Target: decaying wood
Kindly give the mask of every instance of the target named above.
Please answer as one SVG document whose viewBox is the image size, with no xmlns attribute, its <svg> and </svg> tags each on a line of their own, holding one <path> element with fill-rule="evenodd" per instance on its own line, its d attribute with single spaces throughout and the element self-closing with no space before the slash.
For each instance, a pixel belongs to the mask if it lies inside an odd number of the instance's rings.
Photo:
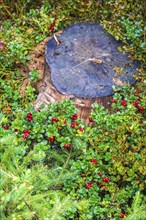
<svg viewBox="0 0 146 220">
<path fill-rule="evenodd" d="M 47 107 L 47 104 L 51 103 L 55 103 L 55 102 L 67 99 L 69 99 L 73 100 L 74 104 L 77 108 L 78 114 L 84 123 L 89 124 L 89 122 L 88 118 L 89 118 L 92 107 L 91 107 L 94 102 L 96 102 L 99 104 L 101 104 L 107 108 L 109 108 L 108 102 L 109 103 L 110 102 L 112 98 L 111 96 L 94 99 L 84 99 L 76 97 L 73 95 L 66 95 L 62 94 L 59 92 L 57 90 L 53 85 L 51 81 L 49 68 L 47 66 L 46 71 L 47 71 L 44 78 L 43 79 L 44 69 L 45 62 L 44 64 L 45 46 L 46 42 L 51 38 L 49 37 L 43 41 L 39 44 L 38 44 L 34 50 L 30 55 L 31 59 L 28 64 L 29 71 L 34 71 L 32 70 L 37 69 L 40 75 L 40 80 L 36 85 L 38 92 L 39 90 L 39 94 L 35 103 L 34 107 L 37 109 L 42 105 L 40 104 L 45 104 Z M 28 79 L 26 79 L 23 84 L 21 92 L 21 96 L 25 96 L 24 87 L 25 89 L 27 82 L 28 84 Z M 98 65 L 99 64 L 103 61 L 95 58 L 92 58 L 87 60 L 93 62 Z M 61 31 L 55 34 L 56 44 L 58 41 L 57 36 L 61 34 L 63 32 Z"/>
<path fill-rule="evenodd" d="M 67 99 L 71 99 L 77 108 L 78 114 L 84 123 L 89 124 L 89 119 L 92 108 L 92 104 L 95 102 L 104 106 L 105 108 L 110 109 L 110 105 L 112 98 L 113 91 L 112 86 L 123 87 L 127 82 L 122 81 L 123 77 L 123 66 L 125 63 L 124 70 L 128 73 L 127 77 L 129 83 L 130 80 L 130 85 L 136 81 L 133 77 L 133 69 L 138 70 L 139 64 L 130 60 L 127 56 L 121 53 L 117 49 L 121 43 L 116 41 L 101 25 L 89 23 L 82 23 L 80 24 L 74 24 L 67 28 L 64 32 L 60 31 L 52 36 L 47 38 L 38 45 L 36 47 L 31 56 L 31 59 L 28 64 L 29 71 L 38 70 L 40 77 L 40 82 L 36 84 L 39 94 L 34 106 L 37 110 L 42 104 L 48 105 L 48 104 Z M 22 88 L 21 95 L 24 96 L 25 90 L 24 92 L 28 79 L 24 81 Z M 68 42 L 69 38 L 74 39 Z M 85 43 L 84 47 L 80 46 L 84 43 Z M 76 74 L 80 74 L 78 78 Z M 51 69 L 51 74 L 49 69 L 49 68 Z M 86 97 L 91 97 L 90 99 Z M 85 98 L 78 98 L 83 97 Z"/>
<path fill-rule="evenodd" d="M 47 71 L 44 79 L 42 89 L 38 96 L 38 97 L 35 104 L 35 108 L 37 109 L 43 104 L 45 104 L 47 107 L 47 104 L 51 103 L 55 103 L 55 102 L 67 99 L 69 99 L 73 100 L 74 104 L 77 109 L 78 114 L 81 119 L 84 123 L 89 124 L 89 120 L 88 119 L 90 115 L 92 108 L 92 104 L 96 102 L 106 107 L 107 108 L 109 108 L 109 103 L 112 99 L 112 96 L 105 97 L 94 99 L 84 99 L 76 97 L 72 95 L 65 95 L 58 92 L 56 88 L 53 86 L 51 81 L 49 68 L 47 66 Z"/>
</svg>

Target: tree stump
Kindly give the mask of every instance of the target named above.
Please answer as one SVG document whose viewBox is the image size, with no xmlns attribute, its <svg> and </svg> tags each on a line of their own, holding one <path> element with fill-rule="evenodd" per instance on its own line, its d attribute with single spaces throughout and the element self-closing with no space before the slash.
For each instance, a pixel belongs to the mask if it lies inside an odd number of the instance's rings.
<svg viewBox="0 0 146 220">
<path fill-rule="evenodd" d="M 47 104 L 50 102 L 54 102 L 65 99 L 73 99 L 75 105 L 78 109 L 78 114 L 85 123 L 88 123 L 88 118 L 90 114 L 92 103 L 97 102 L 108 108 L 108 103 L 111 101 L 113 93 L 113 86 L 121 87 L 127 84 L 133 85 L 135 82 L 134 74 L 137 73 L 140 66 L 139 62 L 131 60 L 127 55 L 119 51 L 118 47 L 123 45 L 122 42 L 118 41 L 101 26 L 97 24 L 89 23 L 81 23 L 77 24 L 74 24 L 68 27 L 61 33 L 50 38 L 46 45 L 45 56 L 45 63 L 43 84 L 44 86 L 36 101 L 36 109 L 43 103 Z"/>
</svg>

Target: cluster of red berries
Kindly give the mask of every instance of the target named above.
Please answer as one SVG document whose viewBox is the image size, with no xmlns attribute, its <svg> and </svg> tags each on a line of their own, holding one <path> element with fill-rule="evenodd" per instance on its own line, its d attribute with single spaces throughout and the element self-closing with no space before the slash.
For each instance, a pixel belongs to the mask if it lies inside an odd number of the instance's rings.
<svg viewBox="0 0 146 220">
<path fill-rule="evenodd" d="M 9 126 L 7 125 L 6 125 L 2 127 L 6 130 L 9 130 Z M 17 130 L 15 127 L 14 132 L 18 132 L 18 128 Z"/>
<path fill-rule="evenodd" d="M 71 122 L 71 128 L 76 128 L 74 127 L 78 126 L 79 123 L 77 122 Z"/>
<path fill-rule="evenodd" d="M 138 96 L 138 100 L 133 102 L 132 101 L 132 105 L 136 108 L 137 108 L 138 112 L 140 112 L 140 113 L 144 112 L 145 108 L 139 105 L 140 96 L 139 98 Z M 125 106 L 123 107 L 127 106 L 127 101 L 124 99 L 121 100 L 121 105 Z M 135 97 L 136 96 L 139 94 L 139 90 L 136 90 L 134 93 Z M 116 103 L 116 100 L 114 99 L 112 99 L 112 103 Z"/>
<path fill-rule="evenodd" d="M 93 183 L 86 183 L 85 188 L 89 189 L 90 188 L 93 186 Z M 102 180 L 102 181 L 107 183 L 108 181 L 109 183 L 110 179 L 109 177 L 104 177 Z M 93 158 L 94 159 L 90 159 L 90 162 L 95 163 L 97 163 L 97 160 Z M 101 178 L 102 174 L 103 173 L 98 173 L 98 177 L 99 175 Z M 100 183 L 99 186 L 102 187 L 103 187 L 103 183 Z"/>
<path fill-rule="evenodd" d="M 134 92 L 134 96 L 135 95 L 139 94 L 139 90 L 137 90 Z"/>
<path fill-rule="evenodd" d="M 51 136 L 53 137 L 48 137 L 48 139 L 50 143 L 54 143 L 55 139 L 55 136 Z"/>
<path fill-rule="evenodd" d="M 79 125 L 79 123 L 74 121 L 77 120 L 78 116 L 78 114 L 76 112 L 74 115 L 70 117 L 73 121 L 71 123 L 71 128 L 74 128 Z M 78 129 L 81 133 L 82 132 L 84 131 L 83 127 L 78 127 Z"/>
<path fill-rule="evenodd" d="M 78 114 L 76 112 L 74 115 L 70 117 L 72 120 L 76 120 L 78 118 Z"/>
<path fill-rule="evenodd" d="M 70 117 L 73 121 L 72 123 L 71 121 L 71 128 L 76 128 L 74 127 L 78 126 L 79 123 L 77 122 L 73 122 L 78 118 L 78 114 L 76 112 L 74 115 Z"/>
<path fill-rule="evenodd" d="M 93 183 L 86 183 L 85 187 L 88 189 L 92 187 Z"/>
<path fill-rule="evenodd" d="M 110 180 L 110 178 L 106 177 L 105 176 L 102 180 L 105 182 L 109 182 Z"/>
<path fill-rule="evenodd" d="M 29 122 L 33 120 L 33 116 L 31 112 L 30 111 L 27 115 L 27 119 Z"/>
<path fill-rule="evenodd" d="M 137 108 L 139 110 L 137 111 L 141 113 L 144 112 L 145 108 L 144 110 L 144 107 L 143 107 L 137 104 L 139 104 L 140 97 L 138 97 L 138 100 L 134 102 L 132 102 L 133 106 Z M 134 93 L 135 97 L 136 96 L 139 94 L 139 90 L 136 90 Z"/>
<path fill-rule="evenodd" d="M 142 111 L 143 113 L 145 109 L 143 108 L 145 107 L 140 106 L 137 106 L 138 112 L 142 113 Z"/>
<path fill-rule="evenodd" d="M 28 130 L 24 130 L 22 140 L 23 140 L 27 139 L 30 133 L 30 131 Z"/>
<path fill-rule="evenodd" d="M 71 147 L 71 145 L 66 143 L 65 145 L 64 143 L 64 148 L 66 149 L 70 149 Z"/>
<path fill-rule="evenodd" d="M 120 218 L 122 218 L 126 217 L 126 214 L 124 213 L 120 213 Z"/>
<path fill-rule="evenodd" d="M 88 183 L 84 186 L 88 189 L 91 188 L 93 185 L 93 183 Z M 101 183 L 98 185 L 101 187 L 103 187 L 103 184 Z"/>
<path fill-rule="evenodd" d="M 102 180 L 103 182 L 108 183 L 110 180 L 110 178 L 106 177 L 105 176 Z M 100 183 L 99 186 L 102 187 L 103 187 L 103 183 Z M 101 177 L 102 175 L 102 173 L 100 173 L 97 175 Z"/>
<path fill-rule="evenodd" d="M 102 181 L 107 183 L 108 182 L 110 181 L 110 178 L 106 177 L 105 176 L 102 180 Z M 102 174 L 103 173 L 98 173 L 98 177 L 99 175 L 101 178 Z M 100 183 L 99 186 L 102 187 L 103 187 L 103 183 Z"/>
<path fill-rule="evenodd" d="M 90 162 L 96 164 L 97 163 L 97 159 L 92 158 L 91 160 L 90 158 Z"/>
<path fill-rule="evenodd" d="M 58 122 L 60 120 L 58 118 L 54 118 L 53 116 L 52 121 L 52 123 Z"/>
<path fill-rule="evenodd" d="M 139 101 L 134 101 L 136 102 L 132 102 L 132 105 L 135 107 L 137 107 L 139 103 Z"/>
<path fill-rule="evenodd" d="M 55 27 L 54 24 L 50 24 L 50 31 L 53 32 L 54 32 Z"/>
<path fill-rule="evenodd" d="M 121 105 L 125 106 L 123 107 L 127 106 L 127 101 L 125 100 L 121 100 Z"/>
<path fill-rule="evenodd" d="M 144 107 L 143 107 L 137 104 L 139 104 L 139 101 L 134 101 L 136 102 L 132 102 L 133 106 L 138 109 L 138 112 L 144 112 Z"/>
</svg>

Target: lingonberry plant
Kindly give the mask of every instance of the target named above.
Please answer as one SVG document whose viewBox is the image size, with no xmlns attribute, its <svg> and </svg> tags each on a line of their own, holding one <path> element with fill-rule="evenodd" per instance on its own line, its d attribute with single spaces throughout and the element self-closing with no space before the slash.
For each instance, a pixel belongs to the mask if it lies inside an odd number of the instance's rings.
<svg viewBox="0 0 146 220">
<path fill-rule="evenodd" d="M 144 9 L 145 1 L 132 0 L 126 1 L 113 0 L 95 1 L 88 0 L 80 1 L 65 0 L 60 2 L 51 0 L 33 1 L 22 0 L 1 1 L 1 14 L 2 20 L 0 42 L 0 70 L 1 74 L 0 81 L 0 107 L 1 111 L 0 115 L 1 175 L 1 186 L 0 195 L 1 203 L 0 210 L 2 219 L 27 219 L 31 220 L 36 219 L 64 220 L 68 219 L 97 220 L 117 220 L 121 219 L 134 220 L 145 220 L 145 214 L 145 162 L 146 126 L 145 119 L 146 115 L 145 76 L 143 69 L 145 61 L 145 30 Z M 72 23 L 85 22 L 99 22 L 113 35 L 125 43 L 124 47 L 118 49 L 128 52 L 130 58 L 141 60 L 141 68 L 138 76 L 134 76 L 138 81 L 134 88 L 127 85 L 122 90 L 115 87 L 110 112 L 103 107 L 95 103 L 89 119 L 90 126 L 83 124 L 72 102 L 68 100 L 48 105 L 47 109 L 42 106 L 38 109 L 34 109 L 34 103 L 37 93 L 33 86 L 39 79 L 39 75 L 35 65 L 33 70 L 27 72 L 28 78 L 20 72 L 25 66 L 26 70 L 30 58 L 29 52 L 41 41 Z M 120 75 L 121 69 L 117 69 Z"/>
</svg>

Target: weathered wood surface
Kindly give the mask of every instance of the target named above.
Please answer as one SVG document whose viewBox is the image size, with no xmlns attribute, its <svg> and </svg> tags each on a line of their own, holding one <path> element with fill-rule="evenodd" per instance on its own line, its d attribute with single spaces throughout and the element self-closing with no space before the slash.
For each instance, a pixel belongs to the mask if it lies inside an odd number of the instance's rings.
<svg viewBox="0 0 146 220">
<path fill-rule="evenodd" d="M 97 24 L 89 23 L 81 23 L 72 25 L 65 29 L 62 34 L 58 37 L 53 37 L 47 42 L 46 49 L 46 60 L 50 69 L 52 82 L 56 89 L 63 94 L 67 94 L 74 95 L 80 98 L 94 98 L 106 96 L 113 94 L 113 85 L 120 87 L 128 83 L 132 85 L 135 81 L 133 74 L 137 72 L 139 66 L 138 62 L 132 60 L 125 54 L 124 54 L 118 50 L 118 47 L 122 45 L 122 42 L 118 41 L 112 36 L 101 26 Z"/>
<path fill-rule="evenodd" d="M 46 45 L 46 50 L 45 54 L 46 58 L 46 62 L 44 70 L 43 85 L 35 104 L 35 108 L 39 108 L 41 104 L 55 103 L 57 101 L 67 99 L 71 99 L 74 101 L 74 105 L 77 107 L 79 116 L 84 123 L 90 123 L 88 119 L 91 111 L 91 105 L 96 102 L 102 105 L 106 108 L 110 108 L 109 104 L 112 100 L 113 90 L 112 86 L 121 87 L 128 83 L 133 84 L 135 80 L 132 75 L 138 71 L 139 63 L 128 58 L 127 55 L 121 53 L 117 48 L 122 42 L 117 41 L 100 26 L 96 24 L 90 24 L 92 28 L 86 30 L 89 24 L 76 24 L 78 25 L 73 25 L 64 30 L 63 33 L 59 33 L 49 39 L 48 43 Z M 91 38 L 91 42 L 86 35 L 87 33 Z M 85 33 L 85 38 L 81 35 Z M 96 26 L 98 29 L 95 33 Z"/>
<path fill-rule="evenodd" d="M 89 99 L 77 98 L 76 96 L 72 95 L 65 95 L 60 93 L 52 83 L 50 76 L 50 72 L 48 67 L 49 66 L 45 65 L 45 73 L 46 73 L 44 78 L 42 87 L 41 91 L 38 96 L 35 104 L 35 108 L 37 109 L 44 103 L 47 107 L 47 104 L 51 103 L 55 103 L 55 102 L 67 99 L 69 99 L 73 100 L 74 104 L 75 105 L 77 109 L 77 113 L 84 123 L 89 124 L 89 116 L 92 108 L 91 105 L 96 102 L 108 108 L 110 107 L 110 101 L 112 100 L 112 96 L 103 97 L 94 99 Z"/>
</svg>

